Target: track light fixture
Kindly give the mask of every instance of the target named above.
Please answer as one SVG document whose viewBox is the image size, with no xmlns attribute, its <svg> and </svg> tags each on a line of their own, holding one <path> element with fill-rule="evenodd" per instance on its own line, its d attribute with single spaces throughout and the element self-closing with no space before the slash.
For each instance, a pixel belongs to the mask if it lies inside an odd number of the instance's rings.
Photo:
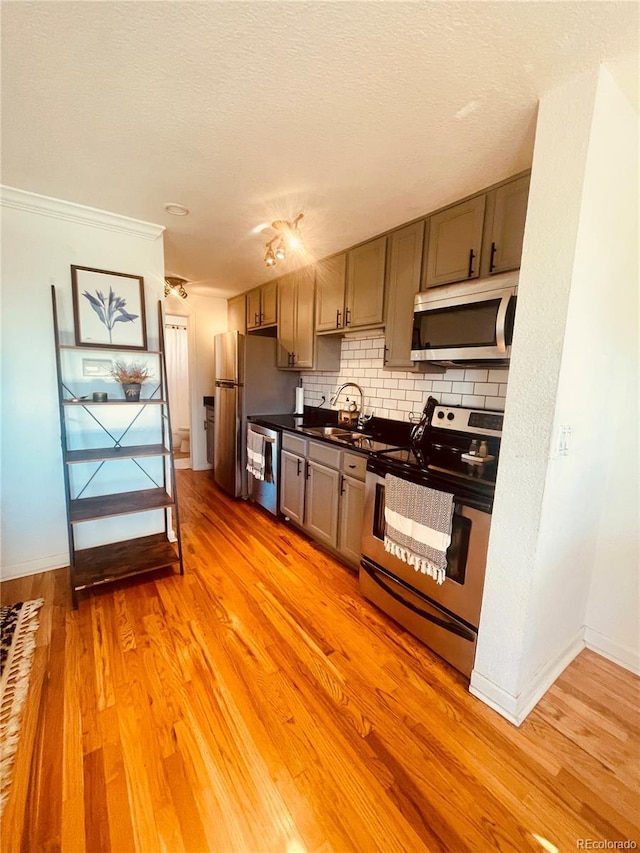
<svg viewBox="0 0 640 853">
<path fill-rule="evenodd" d="M 266 243 L 266 251 L 264 259 L 267 266 L 274 266 L 278 260 L 282 260 L 286 259 L 287 249 L 299 249 L 302 245 L 302 238 L 299 230 L 298 223 L 303 217 L 303 213 L 299 213 L 292 221 L 279 220 L 272 222 L 271 227 L 277 232 L 275 236 Z M 274 252 L 273 244 L 277 244 Z"/>
<path fill-rule="evenodd" d="M 165 297 L 173 292 L 185 300 L 188 296 L 184 286 L 187 280 L 179 277 L 170 277 L 165 277 L 164 293 Z"/>
</svg>

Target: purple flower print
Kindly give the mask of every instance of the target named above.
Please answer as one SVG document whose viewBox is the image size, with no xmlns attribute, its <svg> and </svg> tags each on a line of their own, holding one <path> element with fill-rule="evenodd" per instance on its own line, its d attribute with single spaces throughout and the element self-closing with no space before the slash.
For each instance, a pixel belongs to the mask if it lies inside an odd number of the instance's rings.
<svg viewBox="0 0 640 853">
<path fill-rule="evenodd" d="M 116 295 L 110 287 L 108 299 L 103 295 L 102 291 L 96 290 L 97 298 L 86 291 L 82 295 L 88 299 L 91 306 L 107 329 L 109 333 L 109 342 L 112 343 L 112 331 L 116 323 L 121 322 L 132 322 L 137 319 L 139 315 L 130 314 L 125 310 L 126 300 Z"/>
</svg>

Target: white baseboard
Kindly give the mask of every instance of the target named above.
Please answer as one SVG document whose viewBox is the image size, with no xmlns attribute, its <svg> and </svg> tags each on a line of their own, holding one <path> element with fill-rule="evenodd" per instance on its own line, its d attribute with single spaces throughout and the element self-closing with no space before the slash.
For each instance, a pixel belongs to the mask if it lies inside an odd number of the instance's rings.
<svg viewBox="0 0 640 853">
<path fill-rule="evenodd" d="M 569 645 L 538 671 L 532 679 L 526 689 L 516 696 L 511 694 L 474 670 L 471 677 L 470 692 L 518 727 L 564 670 L 585 646 L 584 628 L 581 627 Z"/>
<path fill-rule="evenodd" d="M 0 571 L 0 576 L 3 581 L 13 578 L 17 578 L 29 576 L 40 572 L 52 570 L 69 566 L 69 553 L 52 555 L 34 560 L 3 566 Z"/>
<path fill-rule="evenodd" d="M 585 626 L 585 641 L 586 647 L 616 664 L 630 671 L 635 674 L 640 675 L 640 653 L 638 649 L 627 647 L 612 640 L 591 628 Z"/>
</svg>

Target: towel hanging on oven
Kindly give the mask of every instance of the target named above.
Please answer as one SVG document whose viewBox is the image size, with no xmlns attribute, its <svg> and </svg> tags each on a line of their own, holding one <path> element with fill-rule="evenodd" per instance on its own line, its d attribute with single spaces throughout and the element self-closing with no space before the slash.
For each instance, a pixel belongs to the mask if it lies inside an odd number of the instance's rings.
<svg viewBox="0 0 640 853">
<path fill-rule="evenodd" d="M 446 553 L 451 541 L 453 510 L 453 495 L 439 491 L 387 474 L 385 481 L 385 531 L 384 544 L 385 550 L 432 578 L 439 584 L 445 581 L 447 564 Z"/>
</svg>

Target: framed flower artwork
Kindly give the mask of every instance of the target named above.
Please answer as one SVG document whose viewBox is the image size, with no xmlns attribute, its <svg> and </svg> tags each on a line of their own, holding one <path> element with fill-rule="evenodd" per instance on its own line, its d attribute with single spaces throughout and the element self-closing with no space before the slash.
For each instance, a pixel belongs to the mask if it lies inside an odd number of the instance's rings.
<svg viewBox="0 0 640 853">
<path fill-rule="evenodd" d="M 71 270 L 76 345 L 96 348 L 127 349 L 146 350 L 147 344 L 143 277 L 134 275 L 72 265 Z"/>
</svg>

